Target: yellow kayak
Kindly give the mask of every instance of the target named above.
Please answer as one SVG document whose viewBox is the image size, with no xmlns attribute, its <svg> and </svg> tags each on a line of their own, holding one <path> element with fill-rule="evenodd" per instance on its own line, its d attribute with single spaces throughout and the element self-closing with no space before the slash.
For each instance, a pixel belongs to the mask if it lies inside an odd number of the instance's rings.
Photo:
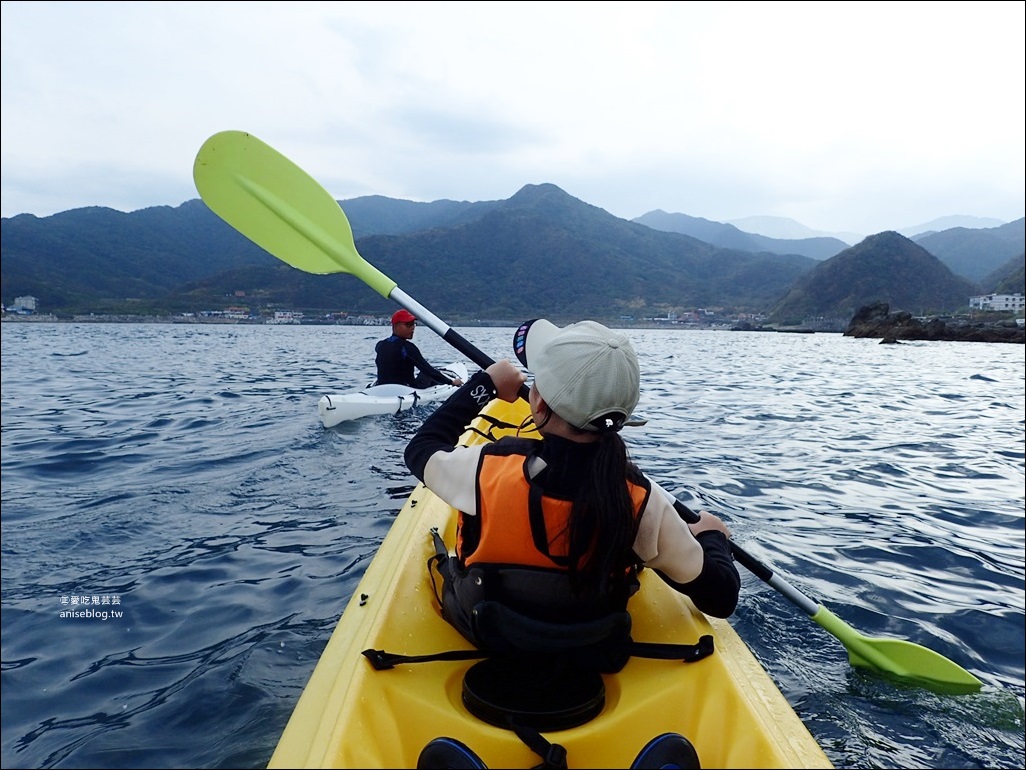
<svg viewBox="0 0 1026 770">
<path fill-rule="evenodd" d="M 426 565 L 435 552 L 431 531 L 436 528 L 451 549 L 455 539 L 455 511 L 419 484 L 397 517 L 346 608 L 306 686 L 270 760 L 269 768 L 414 768 L 424 747 L 435 738 L 447 737 L 463 743 L 491 768 L 534 767 L 541 760 L 514 731 L 493 725 L 470 713 L 464 701 L 464 677 L 476 660 L 431 660 L 377 671 L 362 651 L 379 649 L 412 657 L 473 647 L 441 617 Z M 568 768 L 628 768 L 648 741 L 664 732 L 680 733 L 692 742 L 703 768 L 830 768 L 832 764 L 783 695 L 727 621 L 707 617 L 647 569 L 641 575 L 642 589 L 630 600 L 633 639 L 640 642 L 695 644 L 706 634 L 714 639 L 714 653 L 700 660 L 689 662 L 632 657 L 619 673 L 602 675 L 605 696 L 599 712 L 580 725 L 545 733 L 546 740 L 565 748 Z M 512 404 L 495 400 L 484 414 L 516 426 L 527 413 L 523 400 Z M 478 418 L 460 440 L 469 445 L 509 431 Z"/>
</svg>

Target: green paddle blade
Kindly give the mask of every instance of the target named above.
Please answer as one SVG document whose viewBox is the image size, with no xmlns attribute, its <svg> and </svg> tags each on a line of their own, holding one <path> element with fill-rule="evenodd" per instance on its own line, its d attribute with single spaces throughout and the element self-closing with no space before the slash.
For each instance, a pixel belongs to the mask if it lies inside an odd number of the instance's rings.
<svg viewBox="0 0 1026 770">
<path fill-rule="evenodd" d="M 963 694 L 978 691 L 982 685 L 982 681 L 957 664 L 936 652 L 906 640 L 867 637 L 852 628 L 826 608 L 821 606 L 811 618 L 843 643 L 849 654 L 849 660 L 852 665 L 887 673 L 897 677 L 916 681 L 929 689 L 948 694 Z"/>
<path fill-rule="evenodd" d="M 290 160 L 251 134 L 239 131 L 225 131 L 212 136 L 203 144 L 196 157 L 193 172 L 196 187 L 207 206 L 231 226 L 274 256 L 303 271 L 316 274 L 349 273 L 356 276 L 387 299 L 396 283 L 365 261 L 355 247 L 350 225 L 340 206 L 320 184 Z"/>
</svg>

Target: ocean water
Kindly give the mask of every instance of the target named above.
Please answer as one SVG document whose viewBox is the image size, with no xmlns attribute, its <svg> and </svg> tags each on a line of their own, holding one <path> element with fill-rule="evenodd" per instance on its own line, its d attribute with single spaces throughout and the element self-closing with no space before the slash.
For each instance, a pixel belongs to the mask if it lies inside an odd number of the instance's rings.
<svg viewBox="0 0 1026 770">
<path fill-rule="evenodd" d="M 2 765 L 6 768 L 263 768 L 345 604 L 414 484 L 401 452 L 430 406 L 393 416 L 368 417 L 325 431 L 315 413 L 319 396 L 371 380 L 373 343 L 386 331 L 380 327 L 7 323 L 2 324 L 2 687 Z M 1020 768 L 1024 766 L 1024 348 L 1017 345 L 913 342 L 893 346 L 830 335 L 632 330 L 643 369 L 643 395 L 636 414 L 647 421 L 625 433 L 634 457 L 646 472 L 691 505 L 717 511 L 728 521 L 739 544 L 865 635 L 906 639 L 940 652 L 985 682 L 979 694 L 947 697 L 850 667 L 844 647 L 778 593 L 744 570 L 742 603 L 731 621 L 836 765 L 855 768 Z M 466 338 L 495 357 L 509 356 L 513 329 L 460 328 Z M 414 339 L 434 364 L 460 358 L 423 326 Z"/>
</svg>

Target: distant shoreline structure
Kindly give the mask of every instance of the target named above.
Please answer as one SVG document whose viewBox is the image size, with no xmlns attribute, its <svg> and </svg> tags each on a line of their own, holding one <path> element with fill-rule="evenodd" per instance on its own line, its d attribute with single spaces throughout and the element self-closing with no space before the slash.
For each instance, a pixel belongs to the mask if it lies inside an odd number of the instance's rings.
<svg viewBox="0 0 1026 770">
<path fill-rule="evenodd" d="M 654 330 L 659 329 L 684 332 L 693 331 L 717 331 L 801 334 L 841 334 L 845 336 L 879 338 L 883 341 L 960 341 L 1022 343 L 1026 342 L 1023 319 L 1006 319 L 983 322 L 962 321 L 950 324 L 941 319 L 912 319 L 908 313 L 890 314 L 882 308 L 878 308 L 873 329 L 860 322 L 858 313 L 848 324 L 836 321 L 815 326 L 771 326 L 717 323 L 706 324 L 686 323 L 668 323 L 664 320 L 619 319 L 608 321 L 617 328 Z M 0 319 L 3 323 L 24 324 L 56 323 L 267 326 L 388 326 L 388 318 L 344 321 L 334 320 L 306 319 L 286 324 L 263 318 L 230 318 L 214 316 L 103 315 L 93 314 L 63 318 L 50 314 L 5 314 Z M 517 328 L 517 321 L 472 319 L 451 322 L 454 327 L 471 328 Z"/>
<path fill-rule="evenodd" d="M 242 318 L 217 316 L 139 315 L 93 314 L 62 317 L 51 314 L 5 314 L 0 320 L 5 323 L 128 323 L 194 325 L 292 326 L 389 326 L 388 317 L 368 319 L 333 320 L 306 318 L 285 323 L 272 319 L 260 317 Z M 665 329 L 682 331 L 697 330 L 738 331 L 762 331 L 842 333 L 846 323 L 840 319 L 815 327 L 745 327 L 733 322 L 720 322 L 700 323 L 661 319 L 601 319 L 606 323 L 620 328 Z M 450 319 L 449 323 L 455 327 L 515 328 L 522 322 L 508 319 Z"/>
</svg>

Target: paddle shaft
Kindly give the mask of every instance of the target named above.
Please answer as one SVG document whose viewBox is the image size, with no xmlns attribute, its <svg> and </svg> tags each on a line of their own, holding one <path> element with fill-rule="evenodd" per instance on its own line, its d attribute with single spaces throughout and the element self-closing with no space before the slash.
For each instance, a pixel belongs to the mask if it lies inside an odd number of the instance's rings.
<svg viewBox="0 0 1026 770">
<path fill-rule="evenodd" d="M 437 334 L 445 341 L 468 358 L 482 369 L 486 369 L 496 362 L 428 309 L 396 285 L 387 296 L 391 299 L 410 312 L 421 322 Z M 525 384 L 520 387 L 519 396 L 525 400 L 528 399 L 529 387 Z"/>
<path fill-rule="evenodd" d="M 757 577 L 765 582 L 783 595 L 808 615 L 812 617 L 818 612 L 820 605 L 783 579 L 776 575 L 772 569 L 752 555 L 731 539 L 728 541 L 734 558 Z M 686 522 L 693 523 L 699 521 L 699 516 L 687 506 L 676 498 L 672 498 L 673 507 Z"/>
</svg>

